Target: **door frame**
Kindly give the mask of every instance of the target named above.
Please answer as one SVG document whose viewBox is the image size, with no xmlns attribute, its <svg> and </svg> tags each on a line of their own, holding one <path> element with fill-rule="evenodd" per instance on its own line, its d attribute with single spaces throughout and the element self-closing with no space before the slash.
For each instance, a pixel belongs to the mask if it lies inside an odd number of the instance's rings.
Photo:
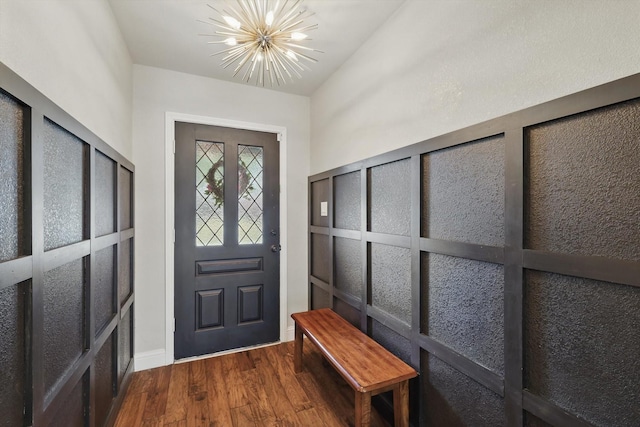
<svg viewBox="0 0 640 427">
<path fill-rule="evenodd" d="M 175 130 L 175 122 L 182 122 L 272 133 L 278 134 L 280 170 L 279 174 L 280 194 L 279 208 L 280 212 L 280 240 L 282 247 L 280 254 L 280 285 L 279 290 L 280 309 L 279 318 L 280 342 L 287 341 L 287 209 L 287 187 L 286 183 L 287 169 L 287 134 L 286 127 L 250 122 L 238 121 L 220 118 L 171 112 L 165 112 L 165 119 L 165 266 L 165 365 L 173 364 L 175 360 L 174 353 L 174 264 L 175 182 L 175 156 L 174 152 Z"/>
</svg>

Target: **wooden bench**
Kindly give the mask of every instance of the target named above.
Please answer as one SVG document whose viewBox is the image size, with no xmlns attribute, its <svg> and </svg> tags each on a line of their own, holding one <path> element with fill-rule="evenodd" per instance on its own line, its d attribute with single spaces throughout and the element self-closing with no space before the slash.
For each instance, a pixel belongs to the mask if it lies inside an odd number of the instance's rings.
<svg viewBox="0 0 640 427">
<path fill-rule="evenodd" d="M 316 345 L 325 357 L 355 391 L 355 426 L 370 426 L 371 419 L 371 397 L 386 391 L 393 391 L 395 427 L 409 427 L 408 394 L 408 380 L 417 376 L 416 371 L 365 334 L 330 309 L 320 309 L 306 312 L 291 314 L 295 324 L 295 342 L 294 365 L 295 372 L 302 372 L 303 334 Z"/>
</svg>

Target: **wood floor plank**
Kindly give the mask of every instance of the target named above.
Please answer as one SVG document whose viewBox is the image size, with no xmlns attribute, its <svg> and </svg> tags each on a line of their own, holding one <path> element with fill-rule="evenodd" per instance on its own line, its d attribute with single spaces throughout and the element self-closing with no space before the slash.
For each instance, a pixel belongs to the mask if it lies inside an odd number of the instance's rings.
<svg viewBox="0 0 640 427">
<path fill-rule="evenodd" d="M 197 394 L 192 394 L 187 410 L 187 427 L 210 427 L 210 412 L 208 404 L 207 392 L 202 392 Z"/>
<path fill-rule="evenodd" d="M 243 371 L 255 369 L 255 365 L 248 351 L 243 351 L 235 354 L 236 362 L 240 371 Z"/>
<path fill-rule="evenodd" d="M 231 413 L 232 413 L 233 427 L 258 427 L 254 420 L 254 416 L 251 403 L 243 406 L 232 408 Z"/>
<path fill-rule="evenodd" d="M 189 395 L 196 395 L 201 393 L 206 392 L 206 385 L 205 362 L 202 358 L 189 363 Z"/>
<path fill-rule="evenodd" d="M 128 393 L 124 402 L 127 406 L 124 405 L 115 422 L 115 426 L 127 427 L 130 426 L 141 426 L 147 397 L 147 393 Z"/>
<path fill-rule="evenodd" d="M 207 394 L 212 426 L 219 427 L 233 426 L 232 419 L 224 377 L 225 376 L 222 357 L 214 357 L 205 360 L 205 364 L 207 381 Z"/>
<path fill-rule="evenodd" d="M 256 369 L 241 371 L 241 377 L 247 392 L 247 396 L 252 403 L 252 407 L 254 415 L 254 421 L 260 425 L 269 426 L 273 426 L 277 425 L 277 418 L 272 406 L 270 403 L 270 397 L 268 396 L 264 387 L 263 381 Z"/>
<path fill-rule="evenodd" d="M 293 363 L 282 356 L 282 354 L 275 345 L 264 349 L 269 362 L 273 368 L 276 376 L 280 381 L 283 387 L 286 391 L 286 394 L 293 407 L 296 412 L 302 411 L 313 407 L 303 388 L 299 383 L 293 369 Z"/>
<path fill-rule="evenodd" d="M 256 371 L 264 389 L 269 398 L 269 402 L 275 414 L 278 421 L 285 425 L 298 425 L 299 421 L 296 415 L 296 412 L 287 395 L 288 391 L 284 388 L 280 378 L 268 359 L 266 348 L 260 348 L 252 351 L 251 355 L 256 366 Z"/>
<path fill-rule="evenodd" d="M 151 370 L 156 376 L 155 386 L 152 390 L 148 392 L 147 400 L 143 417 L 143 421 L 162 418 L 162 422 L 164 423 L 164 414 L 165 414 L 172 368 L 171 366 L 162 366 L 164 367 L 156 368 Z"/>
<path fill-rule="evenodd" d="M 333 427 L 343 427 L 354 426 L 354 394 L 352 390 L 333 368 L 323 363 L 323 358 L 312 343 L 305 341 L 303 358 L 305 367 L 299 375 L 293 373 L 293 343 L 285 343 L 274 346 L 168 366 L 151 370 L 133 373 L 133 377 L 114 427 L 185 427 L 196 426 L 219 427 L 278 427 L 289 426 L 312 427 L 320 426 Z M 388 427 L 376 411 L 372 411 L 372 427 Z"/>
<path fill-rule="evenodd" d="M 244 384 L 240 375 L 240 372 L 235 354 L 232 354 L 221 357 L 223 364 L 224 371 L 223 376 L 226 386 L 227 394 L 230 408 L 236 408 L 247 405 L 251 403 L 248 399 Z"/>
<path fill-rule="evenodd" d="M 186 420 L 186 412 L 188 403 L 189 365 L 188 363 L 181 363 L 172 365 L 171 378 L 168 391 L 168 395 L 165 416 L 165 422 L 169 423 Z"/>
</svg>

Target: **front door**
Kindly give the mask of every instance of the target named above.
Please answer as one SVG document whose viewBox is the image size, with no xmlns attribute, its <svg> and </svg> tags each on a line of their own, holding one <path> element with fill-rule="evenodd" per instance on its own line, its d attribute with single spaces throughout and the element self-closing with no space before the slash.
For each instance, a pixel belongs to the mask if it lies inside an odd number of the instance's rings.
<svg viewBox="0 0 640 427">
<path fill-rule="evenodd" d="M 276 134 L 186 123 L 176 123 L 175 137 L 175 358 L 177 359 L 277 341 L 279 336 L 279 147 Z"/>
</svg>

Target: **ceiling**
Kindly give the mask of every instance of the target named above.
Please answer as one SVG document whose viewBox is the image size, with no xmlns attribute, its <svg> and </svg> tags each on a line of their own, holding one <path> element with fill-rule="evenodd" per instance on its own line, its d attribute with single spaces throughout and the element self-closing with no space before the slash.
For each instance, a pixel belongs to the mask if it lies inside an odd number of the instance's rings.
<svg viewBox="0 0 640 427">
<path fill-rule="evenodd" d="M 223 7 L 223 0 L 196 1 L 192 0 L 108 0 L 111 6 L 134 63 L 230 81 L 241 82 L 238 77 L 234 78 L 232 68 L 223 69 L 220 65 L 221 56 L 210 56 L 225 46 L 206 43 L 216 38 L 199 35 L 210 34 L 215 27 L 199 22 L 198 19 L 206 21 L 210 17 L 217 17 L 215 12 L 209 8 L 208 4 L 219 10 Z M 402 4 L 405 0 L 305 0 L 303 6 L 316 14 L 304 22 L 311 24 L 318 23 L 318 29 L 310 32 L 307 45 L 324 52 L 312 55 L 320 62 L 310 65 L 311 71 L 302 72 L 302 79 L 289 80 L 286 85 L 270 87 L 268 82 L 265 87 L 288 93 L 309 96 L 344 63 L 389 16 Z M 253 81 L 247 84 L 255 85 Z"/>
</svg>

